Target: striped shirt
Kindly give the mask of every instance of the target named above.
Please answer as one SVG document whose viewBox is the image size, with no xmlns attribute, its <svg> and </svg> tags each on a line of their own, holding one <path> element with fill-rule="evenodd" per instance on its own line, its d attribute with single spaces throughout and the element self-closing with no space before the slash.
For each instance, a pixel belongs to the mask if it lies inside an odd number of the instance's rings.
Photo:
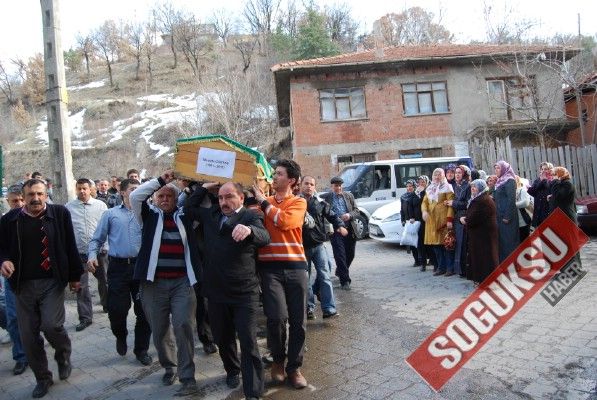
<svg viewBox="0 0 597 400">
<path fill-rule="evenodd" d="M 172 214 L 164 214 L 164 219 L 157 265 L 155 278 L 160 278 L 171 279 L 183 277 L 187 276 L 186 266 L 184 256 L 184 247 L 181 236 Z"/>
</svg>

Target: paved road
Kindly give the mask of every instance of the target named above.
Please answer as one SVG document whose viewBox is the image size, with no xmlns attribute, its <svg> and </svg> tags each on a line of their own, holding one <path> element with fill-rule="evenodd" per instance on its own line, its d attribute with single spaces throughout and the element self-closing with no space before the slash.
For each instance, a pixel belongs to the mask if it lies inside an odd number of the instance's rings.
<svg viewBox="0 0 597 400">
<path fill-rule="evenodd" d="M 485 346 L 439 393 L 434 393 L 403 360 L 474 290 L 472 284 L 457 277 L 433 277 L 430 271 L 423 273 L 412 267 L 412 258 L 405 251 L 369 240 L 359 242 L 353 270 L 353 291 L 337 291 L 339 318 L 332 320 L 317 319 L 309 322 L 304 372 L 310 384 L 308 388 L 298 392 L 288 387 L 267 385 L 266 399 L 523 399 L 597 399 L 597 308 L 594 301 L 597 284 L 597 239 L 593 238 L 582 251 L 583 266 L 590 272 L 556 307 L 551 307 L 541 296 L 536 296 L 498 333 Z M 73 344 L 73 374 L 67 381 L 56 381 L 46 399 L 155 399 L 172 398 L 178 386 L 164 387 L 159 382 L 163 371 L 156 362 L 147 368 L 139 365 L 131 354 L 123 358 L 116 354 L 106 314 L 96 305 L 93 325 L 82 332 L 75 332 L 74 326 L 77 322 L 75 301 L 69 300 L 67 304 L 67 325 Z M 202 392 L 190 398 L 221 399 L 242 399 L 241 390 L 229 390 L 224 383 L 225 376 L 218 355 L 205 356 L 199 347 L 196 352 L 197 378 Z M 28 399 L 35 383 L 30 370 L 20 376 L 11 375 L 12 363 L 9 345 L 0 348 L 0 399 Z M 51 367 L 57 377 L 56 365 L 51 361 Z"/>
</svg>

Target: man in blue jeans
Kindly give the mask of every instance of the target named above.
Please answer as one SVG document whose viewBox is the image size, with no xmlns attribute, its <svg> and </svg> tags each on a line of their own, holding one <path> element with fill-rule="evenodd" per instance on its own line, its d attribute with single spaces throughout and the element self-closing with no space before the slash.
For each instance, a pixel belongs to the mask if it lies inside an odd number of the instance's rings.
<svg viewBox="0 0 597 400">
<path fill-rule="evenodd" d="M 27 358 L 21 340 L 17 321 L 16 306 L 16 301 L 15 296 L 9 284 L 5 280 L 2 284 L 4 288 L 4 292 L 6 311 L 6 327 L 12 342 L 12 354 L 15 365 L 13 369 L 13 375 L 21 375 L 28 367 Z M 25 205 L 22 193 L 22 185 L 18 184 L 8 187 L 7 200 L 10 209 L 21 208 Z"/>
<path fill-rule="evenodd" d="M 328 238 L 325 225 L 325 220 L 332 224 L 334 231 L 345 237 L 348 233 L 343 221 L 332 210 L 329 204 L 316 198 L 315 193 L 315 178 L 306 175 L 301 182 L 301 195 L 307 202 L 307 211 L 311 216 L 315 223 L 313 228 L 303 227 L 302 234 L 304 247 L 308 265 L 309 280 L 308 291 L 309 289 L 307 312 L 307 319 L 315 319 L 314 309 L 315 301 L 313 286 L 317 286 L 321 303 L 323 318 L 330 318 L 338 315 L 335 305 L 332 283 L 329 274 L 327 252 L 323 244 Z M 311 263 L 315 266 L 316 274 L 311 274 Z"/>
</svg>

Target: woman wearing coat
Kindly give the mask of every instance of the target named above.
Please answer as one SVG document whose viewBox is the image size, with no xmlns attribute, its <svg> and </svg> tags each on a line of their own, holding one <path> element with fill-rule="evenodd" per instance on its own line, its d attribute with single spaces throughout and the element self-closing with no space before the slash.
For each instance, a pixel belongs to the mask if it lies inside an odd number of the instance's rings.
<svg viewBox="0 0 597 400">
<path fill-rule="evenodd" d="M 470 175 L 470 169 L 464 165 L 459 165 L 455 170 L 455 181 L 453 185 L 455 196 L 454 200 L 448 200 L 447 205 L 453 207 L 455 216 L 454 221 L 454 227 L 456 238 L 456 244 L 454 256 L 453 270 L 446 273 L 446 277 L 454 274 L 458 274 L 462 277 L 466 277 L 465 272 L 467 256 L 467 237 L 464 226 L 460 221 L 460 217 L 464 216 L 471 196 L 471 192 L 469 183 Z"/>
<path fill-rule="evenodd" d="M 432 179 L 432 183 L 427 187 L 425 196 L 421 206 L 423 219 L 426 223 L 425 228 L 425 244 L 433 247 L 437 261 L 437 271 L 434 272 L 434 276 L 444 275 L 447 270 L 449 261 L 447 256 L 447 252 L 443 245 L 443 240 L 448 230 L 452 228 L 452 224 L 454 213 L 453 208 L 446 205 L 445 200 L 454 200 L 454 194 L 452 186 L 447 182 L 444 171 L 440 168 L 436 168 L 433 172 Z"/>
<path fill-rule="evenodd" d="M 550 206 L 547 197 L 550 193 L 550 187 L 553 176 L 552 174 L 553 170 L 553 165 L 548 162 L 541 162 L 539 169 L 539 175 L 528 190 L 528 194 L 534 198 L 534 210 L 531 225 L 535 228 L 537 227 L 546 219 L 550 212 Z"/>
<path fill-rule="evenodd" d="M 576 225 L 577 223 L 577 215 L 575 203 L 575 189 L 570 179 L 569 171 L 563 167 L 556 167 L 554 170 L 554 179 L 551 184 L 550 191 L 550 196 L 548 196 L 550 208 L 550 213 L 559 207 Z"/>
<path fill-rule="evenodd" d="M 495 204 L 487 190 L 487 185 L 485 181 L 481 179 L 477 179 L 470 183 L 471 191 L 471 198 L 469 202 L 465 217 L 460 218 L 461 223 L 466 225 L 468 237 L 468 246 L 470 267 L 467 271 L 467 277 L 475 282 L 476 286 L 490 275 L 499 263 L 498 258 L 496 210 Z"/>
<path fill-rule="evenodd" d="M 500 263 L 506 259 L 519 244 L 519 234 L 518 211 L 516 207 L 516 187 L 515 174 L 511 166 L 506 162 L 502 160 L 497 162 L 494 166 L 494 170 L 497 178 L 493 195 L 496 207 L 496 214 L 498 230 L 498 251 Z"/>
<path fill-rule="evenodd" d="M 516 193 L 516 206 L 518 210 L 519 224 L 519 238 L 520 244 L 529 236 L 530 232 L 530 225 L 532 218 L 529 214 L 526 208 L 530 205 L 530 197 L 524 184 L 519 176 L 517 174 L 516 179 L 517 190 Z"/>
<path fill-rule="evenodd" d="M 434 266 L 434 271 L 437 267 L 437 264 L 435 254 L 431 246 L 425 245 L 425 221 L 421 219 L 421 224 L 419 228 L 418 245 L 418 250 L 423 256 L 423 261 L 420 270 L 422 272 L 426 271 L 426 267 L 429 263 Z M 429 176 L 423 175 L 418 178 L 418 185 L 415 190 L 415 193 L 420 200 L 422 202 L 425 197 L 426 193 L 426 189 L 430 183 Z"/>
<path fill-rule="evenodd" d="M 400 197 L 401 203 L 401 213 L 400 211 L 402 225 L 403 227 L 408 223 L 412 223 L 416 221 L 422 221 L 421 206 L 421 199 L 415 192 L 416 183 L 413 179 L 406 182 L 406 188 L 407 192 Z M 423 247 L 415 246 L 409 246 L 414 259 L 414 267 L 420 267 L 426 263 L 425 253 L 424 253 Z"/>
</svg>

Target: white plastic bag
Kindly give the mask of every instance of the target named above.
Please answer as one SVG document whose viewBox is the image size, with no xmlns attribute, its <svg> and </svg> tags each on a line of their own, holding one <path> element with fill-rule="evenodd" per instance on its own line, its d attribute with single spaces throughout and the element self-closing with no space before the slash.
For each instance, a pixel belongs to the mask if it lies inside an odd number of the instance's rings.
<svg viewBox="0 0 597 400">
<path fill-rule="evenodd" d="M 416 221 L 412 222 L 408 221 L 405 225 L 403 229 L 400 245 L 405 246 L 410 246 L 417 247 L 418 241 L 418 233 L 420 225 L 420 221 Z"/>
</svg>

